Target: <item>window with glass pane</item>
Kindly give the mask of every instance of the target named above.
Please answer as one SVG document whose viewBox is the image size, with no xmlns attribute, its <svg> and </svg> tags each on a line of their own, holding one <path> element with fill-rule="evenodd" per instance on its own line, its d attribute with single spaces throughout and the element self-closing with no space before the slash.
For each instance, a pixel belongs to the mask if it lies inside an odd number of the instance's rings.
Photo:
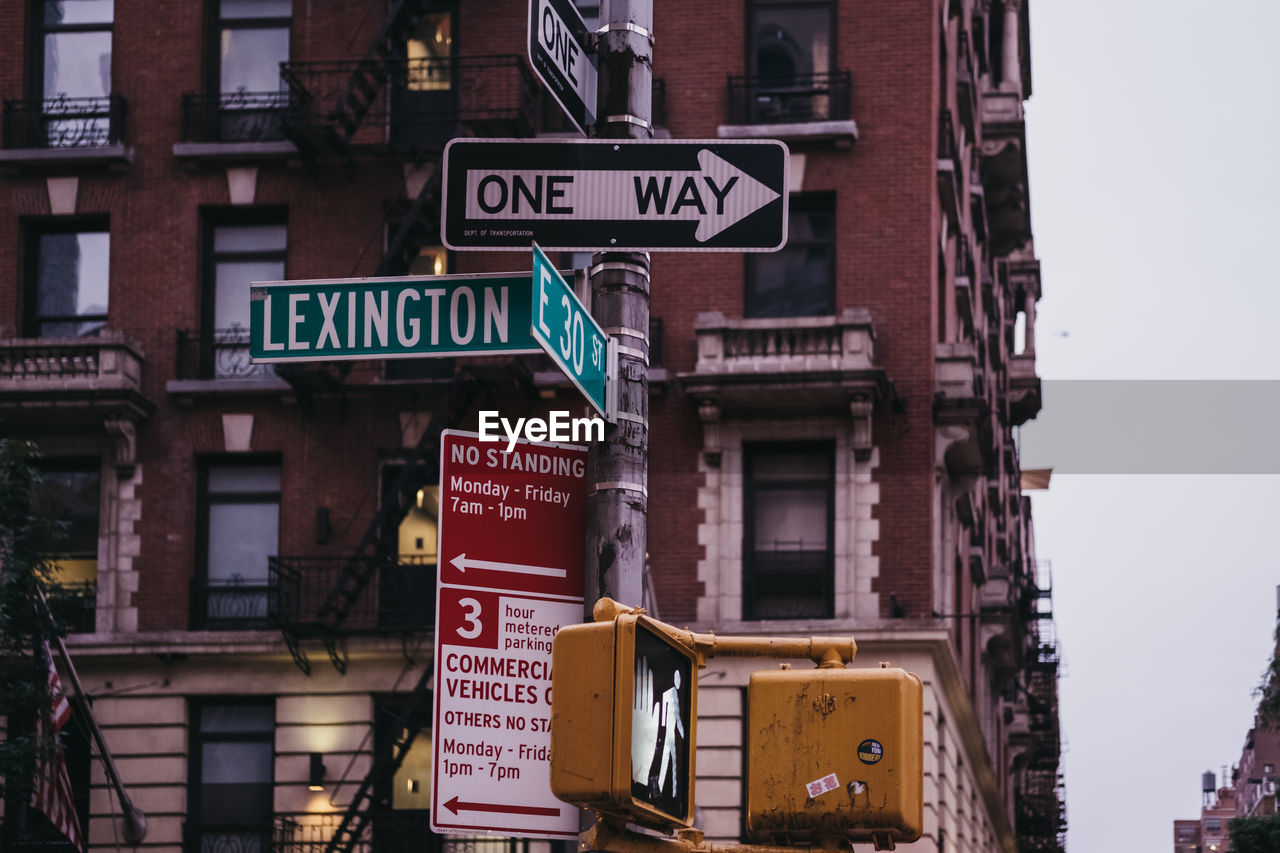
<svg viewBox="0 0 1280 853">
<path fill-rule="evenodd" d="M 109 234 L 105 226 L 79 229 L 70 225 L 36 229 L 29 234 L 28 295 L 26 317 L 26 334 L 37 337 L 81 337 L 95 335 L 107 323 L 110 247 Z"/>
<path fill-rule="evenodd" d="M 790 206 L 788 243 L 775 253 L 749 254 L 746 261 L 746 289 L 744 306 L 747 317 L 787 317 L 832 315 L 835 309 L 834 277 L 835 259 L 835 205 L 833 196 L 793 197 Z"/>
<path fill-rule="evenodd" d="M 828 618 L 833 615 L 834 446 L 830 441 L 798 444 L 764 444 L 744 446 L 744 556 L 743 619 Z"/>
<path fill-rule="evenodd" d="M 218 60 L 210 65 L 217 71 L 216 90 L 220 96 L 221 117 L 219 130 L 223 140 L 229 141 L 271 138 L 281 138 L 279 114 L 285 103 L 281 90 L 280 63 L 289 61 L 290 44 L 291 0 L 219 0 L 216 32 L 218 40 L 212 51 Z"/>
<path fill-rule="evenodd" d="M 49 606 L 61 625 L 71 632 L 91 632 L 95 630 L 100 494 L 100 462 L 96 459 L 42 460 L 40 467 L 42 481 L 34 497 L 34 512 L 41 517 L 57 520 L 62 527 L 63 534 L 47 557 L 53 567 L 53 584 L 49 590 Z"/>
<path fill-rule="evenodd" d="M 111 92 L 113 0 L 41 0 L 36 5 L 40 31 L 41 53 L 33 60 L 38 67 L 31 76 L 32 84 L 40 80 L 40 90 L 31 95 L 43 101 L 44 143 L 55 147 L 108 141 L 110 122 L 107 99 Z"/>
<path fill-rule="evenodd" d="M 273 221 L 245 224 L 209 223 L 206 241 L 210 261 L 206 266 L 206 310 L 201 358 L 202 377 L 247 377 L 269 375 L 274 371 L 272 365 L 255 365 L 249 360 L 250 288 L 254 281 L 279 281 L 285 279 L 286 226 L 277 218 Z"/>
<path fill-rule="evenodd" d="M 829 75 L 835 70 L 833 33 L 835 29 L 835 4 L 831 2 L 788 2 L 784 0 L 757 0 L 749 5 L 749 73 L 756 78 L 757 89 L 753 101 L 753 121 L 774 121 L 811 120 L 829 117 Z"/>
<path fill-rule="evenodd" d="M 270 700 L 231 703 L 195 702 L 192 708 L 191 789 L 190 831 L 197 836 L 187 849 L 208 853 L 223 850 L 234 850 L 238 853 L 268 853 L 272 818 L 274 707 Z"/>
<path fill-rule="evenodd" d="M 280 467 L 276 464 L 208 463 L 201 470 L 201 560 L 202 578 L 194 616 L 203 628 L 245 628 L 266 625 L 269 558 L 277 554 L 280 511 Z"/>
</svg>

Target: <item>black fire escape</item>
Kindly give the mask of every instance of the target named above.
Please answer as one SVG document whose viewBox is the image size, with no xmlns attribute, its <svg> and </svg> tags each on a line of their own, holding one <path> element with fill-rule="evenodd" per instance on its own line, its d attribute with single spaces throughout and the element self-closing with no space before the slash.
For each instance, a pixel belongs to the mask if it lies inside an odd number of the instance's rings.
<svg viewBox="0 0 1280 853">
<path fill-rule="evenodd" d="M 1052 618 L 1051 585 L 1046 564 L 1039 572 L 1038 600 L 1034 611 L 1035 619 L 1036 652 L 1028 662 L 1025 671 L 1031 750 L 1016 804 L 1016 825 L 1019 849 L 1023 853 L 1064 853 L 1066 824 L 1064 783 L 1060 768 L 1061 739 L 1059 723 L 1058 686 L 1059 653 Z"/>
<path fill-rule="evenodd" d="M 426 16 L 426 0 L 396 0 L 362 59 L 352 61 L 284 63 L 281 73 L 289 104 L 281 127 L 314 177 L 321 181 L 336 169 L 350 180 L 366 161 L 392 159 L 412 166 L 411 172 L 420 176 L 419 188 L 388 204 L 383 222 L 387 240 L 374 276 L 406 275 L 423 247 L 439 243 L 441 177 L 438 158 L 445 142 L 457 135 L 529 136 L 533 134 L 537 105 L 533 79 L 520 55 L 410 59 L 406 45 Z M 407 639 L 432 629 L 436 567 L 401 560 L 397 554 L 397 533 L 423 487 L 436 483 L 441 430 L 462 424 L 479 403 L 528 399 L 527 370 L 506 366 L 458 368 L 447 388 L 437 387 L 426 428 L 405 459 L 353 553 L 341 558 L 276 557 L 271 563 L 270 613 L 300 670 L 311 673 L 303 642 L 319 640 L 340 673 L 347 669 L 346 637 L 358 633 L 396 633 Z M 368 843 L 368 827 L 390 813 L 379 783 L 393 776 L 429 716 L 432 678 L 429 666 L 401 706 L 393 747 L 376 760 L 324 847 L 327 853 L 363 849 Z M 293 386 L 305 411 L 321 396 L 337 396 L 343 403 L 353 361 L 281 366 L 277 373 Z"/>
</svg>

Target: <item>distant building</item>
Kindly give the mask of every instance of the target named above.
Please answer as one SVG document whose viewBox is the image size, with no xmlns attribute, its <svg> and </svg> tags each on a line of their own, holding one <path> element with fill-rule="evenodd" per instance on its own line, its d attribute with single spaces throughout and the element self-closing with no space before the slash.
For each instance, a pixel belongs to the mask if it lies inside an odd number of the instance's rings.
<svg viewBox="0 0 1280 853">
<path fill-rule="evenodd" d="M 1201 853 L 1200 820 L 1175 820 L 1174 825 L 1174 853 Z"/>
</svg>

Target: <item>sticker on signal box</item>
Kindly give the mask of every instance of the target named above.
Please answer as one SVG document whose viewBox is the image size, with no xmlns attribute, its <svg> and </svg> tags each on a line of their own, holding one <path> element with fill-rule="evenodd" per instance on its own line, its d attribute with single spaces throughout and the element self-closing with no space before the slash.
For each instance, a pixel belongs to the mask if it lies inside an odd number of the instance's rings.
<svg viewBox="0 0 1280 853">
<path fill-rule="evenodd" d="M 808 795 L 810 799 L 815 798 L 823 794 L 839 787 L 838 780 L 834 772 L 820 779 L 807 783 L 806 788 Z"/>
</svg>

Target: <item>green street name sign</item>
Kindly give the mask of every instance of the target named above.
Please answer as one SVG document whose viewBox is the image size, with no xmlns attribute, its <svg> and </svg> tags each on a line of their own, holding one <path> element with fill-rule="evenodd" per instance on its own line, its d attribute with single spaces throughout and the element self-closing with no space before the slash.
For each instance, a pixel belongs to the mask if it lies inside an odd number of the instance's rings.
<svg viewBox="0 0 1280 853">
<path fill-rule="evenodd" d="M 609 394 L 616 389 L 608 379 L 614 372 L 610 364 L 616 365 L 616 354 L 611 341 L 582 304 L 573 290 L 550 262 L 539 247 L 535 245 L 533 266 L 532 333 L 537 342 L 581 392 L 587 400 L 606 420 L 613 421 L 615 405 Z"/>
<path fill-rule="evenodd" d="M 256 363 L 353 359 L 536 353 L 541 351 L 531 332 L 532 278 L 527 274 L 426 276 L 258 282 L 251 284 L 250 355 Z"/>
</svg>

